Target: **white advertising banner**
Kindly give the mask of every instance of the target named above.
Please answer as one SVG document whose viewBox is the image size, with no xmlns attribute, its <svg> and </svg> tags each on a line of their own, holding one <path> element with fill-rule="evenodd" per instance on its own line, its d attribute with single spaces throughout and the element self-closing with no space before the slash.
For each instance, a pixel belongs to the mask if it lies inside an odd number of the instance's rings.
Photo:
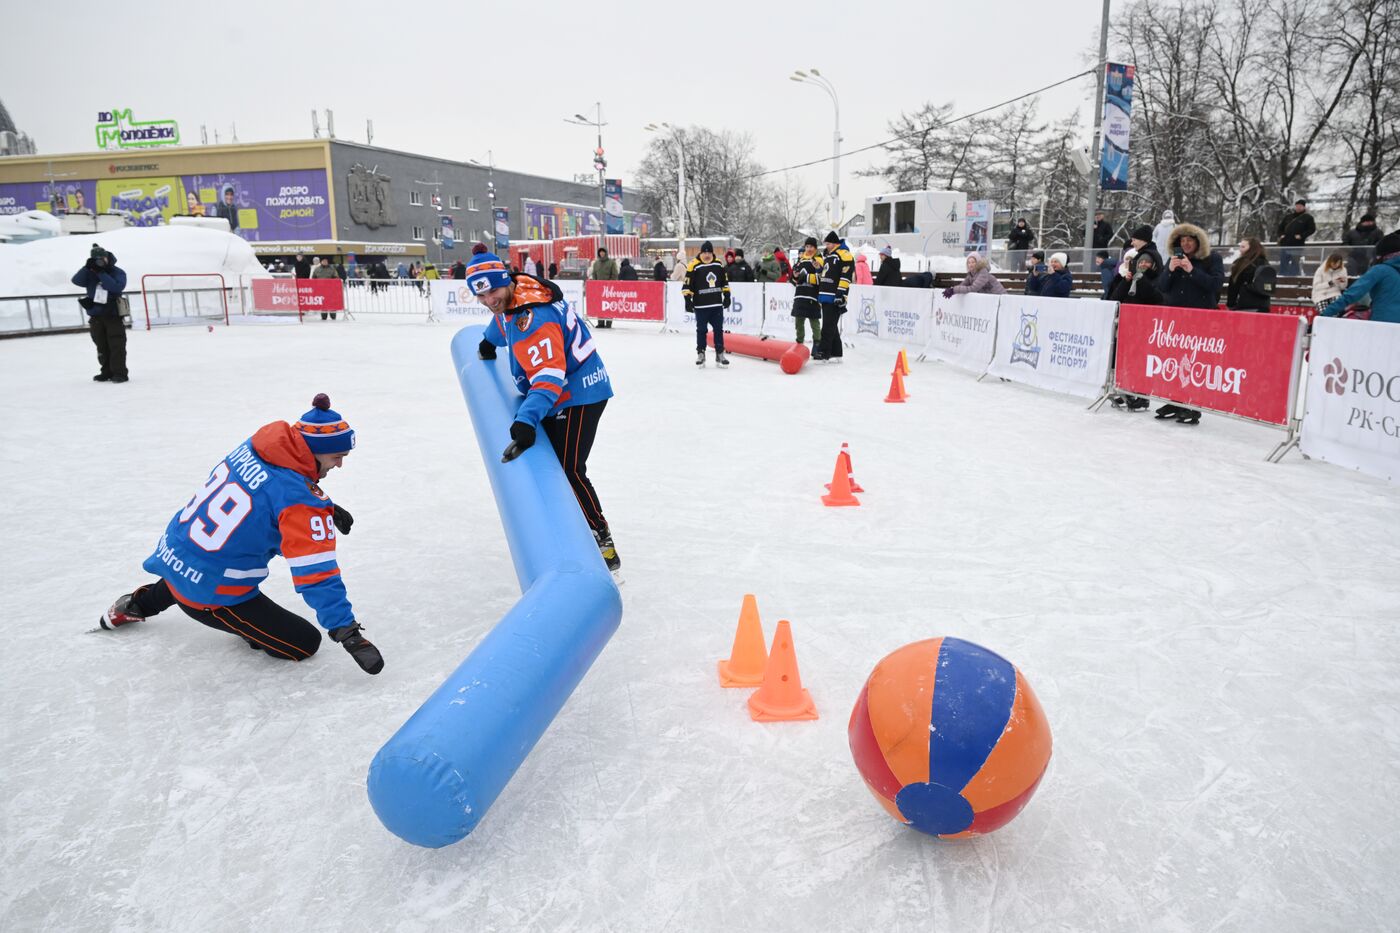
<svg viewBox="0 0 1400 933">
<path fill-rule="evenodd" d="M 1053 391 L 1089 398 L 1099 398 L 1106 386 L 1110 367 L 1116 302 L 1007 294 L 1000 296 L 995 352 L 987 370 L 989 374 Z"/>
<path fill-rule="evenodd" d="M 731 305 L 724 313 L 724 328 L 726 332 L 755 335 L 759 335 L 762 331 L 763 313 L 763 283 L 734 283 L 730 285 Z M 665 309 L 667 329 L 687 333 L 695 333 L 695 319 L 693 314 L 686 312 L 680 282 L 667 282 L 665 291 L 666 299 Z"/>
<path fill-rule="evenodd" d="M 1394 482 L 1400 482 L 1400 326 L 1390 323 L 1318 317 L 1314 320 L 1306 396 L 1306 408 L 1302 422 L 1300 448 L 1304 454 Z"/>
<path fill-rule="evenodd" d="M 427 281 L 433 319 L 447 321 L 464 321 L 474 323 L 484 323 L 491 317 L 491 313 L 481 304 L 467 287 L 465 280 L 440 279 Z"/>
<path fill-rule="evenodd" d="M 574 312 L 576 316 L 585 316 L 585 282 L 580 279 L 564 279 L 560 280 L 553 280 L 560 288 L 564 295 L 570 310 Z"/>
<path fill-rule="evenodd" d="M 934 298 L 928 338 L 921 355 L 927 358 L 948 363 L 979 374 L 985 373 L 994 353 L 997 328 L 997 317 L 1001 296 L 986 294 L 961 294 L 945 299 L 939 291 Z"/>
<path fill-rule="evenodd" d="M 864 285 L 853 285 L 848 293 L 847 310 L 841 321 L 843 340 L 858 345 L 872 339 L 892 342 L 906 347 L 919 347 L 928 340 L 933 306 L 933 290 L 927 289 Z"/>
<path fill-rule="evenodd" d="M 794 319 L 791 314 L 796 288 L 790 283 L 769 282 L 764 284 L 764 311 L 762 325 L 762 335 L 795 342 L 796 336 Z"/>
</svg>

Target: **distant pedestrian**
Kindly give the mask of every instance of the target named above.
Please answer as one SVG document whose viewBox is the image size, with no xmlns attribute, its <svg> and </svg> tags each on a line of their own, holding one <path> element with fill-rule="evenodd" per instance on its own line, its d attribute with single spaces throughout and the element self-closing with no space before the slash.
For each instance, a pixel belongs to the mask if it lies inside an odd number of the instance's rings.
<svg viewBox="0 0 1400 933">
<path fill-rule="evenodd" d="M 1166 268 L 1158 279 L 1165 305 L 1179 307 L 1209 309 L 1218 309 L 1219 295 L 1225 279 L 1222 260 L 1219 255 L 1211 251 L 1206 233 L 1199 227 L 1189 223 L 1177 224 L 1168 237 L 1169 257 Z M 1200 412 L 1172 404 L 1167 404 L 1157 409 L 1156 416 L 1160 419 L 1176 418 L 1179 423 L 1194 425 L 1200 422 Z"/>
<path fill-rule="evenodd" d="M 336 269 L 331 266 L 329 257 L 321 257 L 317 266 L 312 272 L 310 277 L 313 279 L 335 279 L 339 278 Z M 336 320 L 336 312 L 321 312 L 321 320 Z"/>
<path fill-rule="evenodd" d="M 1025 262 L 1026 252 L 1033 246 L 1035 239 L 1034 234 L 1024 218 L 1018 218 L 1007 237 L 1007 247 L 1009 251 L 1008 262 L 1013 269 L 1019 267 Z"/>
<path fill-rule="evenodd" d="M 1159 255 L 1163 260 L 1164 265 L 1169 252 L 1168 247 L 1168 240 L 1173 230 L 1177 224 L 1173 210 L 1168 209 L 1163 212 L 1160 222 L 1153 229 L 1152 239 Z"/>
<path fill-rule="evenodd" d="M 1100 249 L 1095 256 L 1095 266 L 1100 275 L 1102 290 L 1102 297 L 1106 298 L 1116 276 L 1116 265 L 1113 261 L 1110 252 L 1106 249 Z"/>
<path fill-rule="evenodd" d="M 1026 261 L 1027 275 L 1024 293 L 1028 295 L 1041 295 L 1045 282 L 1049 274 L 1049 269 L 1045 262 L 1045 253 L 1041 250 L 1034 250 Z"/>
<path fill-rule="evenodd" d="M 669 277 L 664 262 L 658 258 L 652 269 L 652 276 L 654 281 L 666 281 Z"/>
<path fill-rule="evenodd" d="M 309 279 L 311 276 L 312 266 L 312 262 L 310 258 L 301 253 L 297 253 L 294 260 L 293 267 L 295 278 L 300 279 Z"/>
<path fill-rule="evenodd" d="M 1384 235 L 1378 226 L 1374 215 L 1368 213 L 1363 215 L 1355 228 L 1344 233 L 1342 239 L 1343 245 L 1354 247 L 1347 256 L 1346 263 L 1348 273 L 1354 277 L 1362 275 L 1371 264 L 1375 247 Z"/>
<path fill-rule="evenodd" d="M 854 284 L 863 285 L 874 285 L 874 280 L 870 270 L 868 260 L 862 252 L 855 255 Z"/>
<path fill-rule="evenodd" d="M 1280 249 L 1280 258 L 1279 273 L 1285 275 L 1300 275 L 1299 261 L 1306 241 L 1317 229 L 1314 219 L 1307 211 L 1306 201 L 1300 198 L 1295 203 L 1292 211 L 1284 216 L 1278 227 L 1278 238 Z"/>
<path fill-rule="evenodd" d="M 550 262 L 548 269 L 548 278 L 551 280 L 558 278 L 558 268 L 556 262 Z"/>
<path fill-rule="evenodd" d="M 1052 297 L 1065 298 L 1071 297 L 1073 289 L 1073 278 L 1067 267 L 1067 255 L 1062 252 L 1056 252 L 1050 257 L 1048 274 L 1043 281 L 1040 294 L 1044 297 Z"/>
<path fill-rule="evenodd" d="M 734 251 L 734 274 L 731 278 L 730 282 L 751 282 L 755 281 L 755 277 L 754 272 L 750 264 L 746 260 L 744 251 L 741 247 Z"/>
<path fill-rule="evenodd" d="M 873 284 L 877 286 L 898 287 L 903 285 L 900 260 L 892 256 L 892 247 L 887 244 L 878 251 L 881 261 L 876 273 Z"/>
<path fill-rule="evenodd" d="M 619 280 L 628 281 L 634 281 L 638 280 L 638 275 L 636 270 L 631 264 L 629 258 L 624 257 L 621 261 L 618 276 Z"/>
<path fill-rule="evenodd" d="M 1103 211 L 1095 211 L 1095 224 L 1092 229 L 1092 244 L 1094 249 L 1102 250 L 1108 248 L 1112 238 L 1112 227 L 1106 220 Z"/>
<path fill-rule="evenodd" d="M 715 257 L 711 241 L 706 241 L 702 244 L 699 256 L 688 264 L 682 294 L 686 311 L 694 314 L 697 328 L 697 366 L 704 367 L 707 347 L 707 331 L 713 332 L 716 362 L 722 367 L 730 365 L 724 347 L 724 313 L 731 305 L 730 288 L 725 268 Z"/>
<path fill-rule="evenodd" d="M 619 276 L 619 269 L 617 263 L 609 255 L 607 249 L 600 247 L 597 252 L 597 256 L 589 268 L 588 278 L 594 280 L 617 280 Z"/>
<path fill-rule="evenodd" d="M 813 355 L 813 359 L 839 362 L 844 354 L 840 324 L 840 317 L 846 312 L 848 293 L 854 277 L 855 260 L 847 245 L 834 230 L 825 235 L 820 282 L 820 292 L 818 298 L 822 308 L 822 337 L 817 350 Z"/>
<path fill-rule="evenodd" d="M 85 289 L 86 295 L 77 301 L 88 316 L 89 334 L 96 348 L 100 372 L 91 378 L 97 382 L 126 383 L 129 378 L 126 357 L 126 328 L 122 318 L 122 298 L 127 282 L 127 275 L 116 263 L 116 256 L 93 242 L 88 260 L 71 278 L 72 285 Z"/>
</svg>

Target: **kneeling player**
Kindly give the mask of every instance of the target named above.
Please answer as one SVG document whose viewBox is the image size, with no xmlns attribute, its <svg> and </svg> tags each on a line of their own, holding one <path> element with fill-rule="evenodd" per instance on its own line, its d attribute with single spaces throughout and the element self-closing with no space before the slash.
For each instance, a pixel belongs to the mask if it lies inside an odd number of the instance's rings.
<svg viewBox="0 0 1400 933">
<path fill-rule="evenodd" d="M 340 465 L 354 446 L 354 431 L 331 407 L 327 395 L 319 394 L 312 407 L 294 426 L 280 420 L 264 426 L 215 466 L 205 483 L 172 519 L 143 568 L 161 578 L 119 598 L 99 621 L 105 629 L 143 620 L 178 603 L 183 613 L 207 626 L 242 637 L 249 646 L 277 658 L 301 661 L 316 653 L 322 639 L 317 627 L 257 591 L 271 557 L 281 552 L 292 571 L 295 589 L 317 613 L 318 621 L 367 673 L 376 674 L 384 667 L 381 654 L 356 624 L 336 560 L 335 537 L 349 532 L 353 519 L 323 493 L 317 482 Z"/>
<path fill-rule="evenodd" d="M 478 348 L 481 359 L 496 359 L 496 347 L 509 347 L 512 377 L 524 397 L 510 429 L 511 442 L 503 458 L 510 461 L 535 443 L 537 428 L 543 425 L 610 571 L 620 569 L 620 560 L 594 488 L 587 474 L 587 462 L 605 404 L 613 394 L 608 376 L 586 323 L 570 310 L 558 285 L 526 274 L 512 274 L 498 257 L 487 252 L 474 256 L 466 271 L 466 285 L 494 315 Z"/>
</svg>

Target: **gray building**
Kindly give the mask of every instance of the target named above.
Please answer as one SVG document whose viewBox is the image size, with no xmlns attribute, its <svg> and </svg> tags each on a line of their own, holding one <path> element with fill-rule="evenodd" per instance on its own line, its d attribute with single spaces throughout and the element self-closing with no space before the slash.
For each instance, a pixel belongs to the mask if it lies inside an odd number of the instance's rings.
<svg viewBox="0 0 1400 933">
<path fill-rule="evenodd" d="M 394 243 L 424 242 L 430 245 L 429 255 L 437 257 L 432 242 L 443 216 L 451 217 L 458 240 L 493 242 L 492 207 L 508 208 L 511 240 L 531 239 L 524 202 L 558 202 L 599 209 L 599 187 L 465 162 L 432 157 L 333 139 L 330 148 L 337 240 Z M 465 251 L 450 251 L 447 256 L 466 256 Z M 494 183 L 495 200 L 489 196 Z"/>
<path fill-rule="evenodd" d="M 33 141 L 28 135 L 18 130 L 2 101 L 0 101 L 0 156 L 23 155 L 35 154 L 37 150 Z"/>
</svg>

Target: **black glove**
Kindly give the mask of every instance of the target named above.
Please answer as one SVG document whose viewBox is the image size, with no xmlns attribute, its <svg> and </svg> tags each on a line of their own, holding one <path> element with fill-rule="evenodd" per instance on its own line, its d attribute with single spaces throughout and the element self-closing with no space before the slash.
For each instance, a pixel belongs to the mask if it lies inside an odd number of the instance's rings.
<svg viewBox="0 0 1400 933">
<path fill-rule="evenodd" d="M 685 311 L 688 313 L 694 313 L 693 300 L 688 297 L 684 299 Z"/>
<path fill-rule="evenodd" d="M 953 297 L 954 293 L 953 288 L 949 287 L 944 290 L 942 294 L 944 298 L 949 298 Z"/>
<path fill-rule="evenodd" d="M 730 294 L 725 294 L 723 297 L 723 308 L 727 311 L 731 306 L 731 302 L 732 300 Z"/>
<path fill-rule="evenodd" d="M 502 457 L 502 463 L 510 462 L 515 459 L 534 444 L 536 439 L 536 428 L 526 423 L 515 421 L 510 428 L 510 434 L 513 442 L 504 450 Z"/>
<path fill-rule="evenodd" d="M 493 360 L 497 358 L 496 346 L 487 339 L 483 339 L 480 343 L 478 349 L 478 355 L 480 360 Z"/>
<path fill-rule="evenodd" d="M 382 656 L 378 649 L 362 635 L 362 631 L 358 623 L 352 623 L 350 625 L 332 630 L 328 633 L 332 640 L 342 645 L 363 670 L 372 675 L 379 673 L 383 668 L 384 664 Z"/>
<path fill-rule="evenodd" d="M 353 522 L 353 518 L 349 512 L 339 505 L 333 505 L 333 523 L 341 535 L 349 535 Z"/>
<path fill-rule="evenodd" d="M 846 312 L 846 299 L 842 297 L 837 297 L 833 303 L 839 314 Z"/>
</svg>

